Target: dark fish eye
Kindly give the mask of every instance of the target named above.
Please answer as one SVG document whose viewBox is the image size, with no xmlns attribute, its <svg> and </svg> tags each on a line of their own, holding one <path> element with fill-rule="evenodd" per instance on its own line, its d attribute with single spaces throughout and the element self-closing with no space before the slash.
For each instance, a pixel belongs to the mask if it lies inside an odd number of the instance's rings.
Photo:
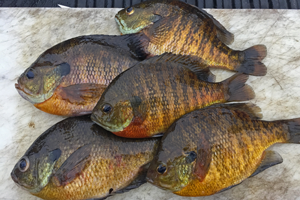
<svg viewBox="0 0 300 200">
<path fill-rule="evenodd" d="M 197 158 L 197 154 L 193 151 L 192 151 L 190 152 L 189 152 L 187 157 L 186 158 L 187 163 L 191 163 Z"/>
<path fill-rule="evenodd" d="M 165 167 L 167 166 L 165 166 L 161 164 L 161 166 L 160 164 L 157 168 L 157 172 L 161 174 L 164 174 L 165 173 L 167 168 Z"/>
<path fill-rule="evenodd" d="M 26 74 L 27 78 L 29 79 L 33 79 L 34 78 L 34 74 L 32 70 L 30 69 Z"/>
<path fill-rule="evenodd" d="M 129 7 L 126 9 L 126 13 L 130 15 L 133 14 L 134 10 L 133 7 Z"/>
<path fill-rule="evenodd" d="M 23 157 L 19 162 L 18 167 L 21 172 L 23 172 L 27 171 L 27 170 L 29 167 L 29 159 L 27 157 Z"/>
<path fill-rule="evenodd" d="M 102 109 L 103 112 L 105 113 L 109 113 L 112 109 L 112 108 L 109 104 L 105 104 Z"/>
</svg>

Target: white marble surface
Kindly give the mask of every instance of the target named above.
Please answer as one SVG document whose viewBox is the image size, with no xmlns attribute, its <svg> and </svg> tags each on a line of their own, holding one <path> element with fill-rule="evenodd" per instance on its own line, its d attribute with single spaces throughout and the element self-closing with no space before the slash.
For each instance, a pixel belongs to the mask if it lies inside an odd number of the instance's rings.
<svg viewBox="0 0 300 200">
<path fill-rule="evenodd" d="M 52 9 L 34 8 L 30 9 L 12 8 L 0 8 L 0 51 L 1 55 L 0 64 L 0 155 L 0 199 L 10 199 L 35 200 L 37 199 L 16 186 L 9 176 L 14 165 L 36 138 L 49 127 L 64 118 L 47 114 L 40 111 L 19 96 L 14 86 L 19 75 L 45 50 L 59 42 L 76 36 L 90 34 L 120 34 L 113 18 L 118 9 Z M 268 74 L 264 77 L 250 77 L 248 82 L 254 89 L 257 97 L 251 101 L 261 107 L 266 120 L 300 117 L 300 31 L 300 10 L 207 10 L 229 30 L 235 34 L 235 41 L 230 47 L 238 49 L 244 49 L 256 44 L 265 44 L 268 49 L 268 54 L 264 62 L 268 68 Z M 159 189 L 149 184 L 144 185 L 128 193 L 114 196 L 108 199 L 142 199 L 147 200 L 154 199 L 171 200 L 190 199 L 208 200 L 273 199 L 300 199 L 300 145 L 294 144 L 279 144 L 271 147 L 282 155 L 284 162 L 256 176 L 248 179 L 238 186 L 225 192 L 208 197 L 184 198 Z M 218 75 L 218 81 L 227 77 L 232 73 L 220 71 L 215 71 Z"/>
</svg>

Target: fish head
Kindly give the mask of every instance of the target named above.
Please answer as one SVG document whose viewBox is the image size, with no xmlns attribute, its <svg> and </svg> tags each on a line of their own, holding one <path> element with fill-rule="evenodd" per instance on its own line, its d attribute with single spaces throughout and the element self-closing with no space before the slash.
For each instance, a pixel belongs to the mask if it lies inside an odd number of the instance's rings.
<svg viewBox="0 0 300 200">
<path fill-rule="evenodd" d="M 194 172 L 196 164 L 196 158 L 197 156 L 196 151 L 197 147 L 193 143 L 189 142 L 180 136 L 181 132 L 179 127 L 173 124 L 164 135 L 160 144 L 157 155 L 151 163 L 147 173 L 147 181 L 163 189 L 169 190 L 173 192 L 176 192 L 187 186 L 191 181 L 195 179 Z M 170 129 L 174 129 L 171 132 Z"/>
<path fill-rule="evenodd" d="M 47 149 L 47 145 L 41 146 L 42 143 L 39 143 L 39 145 L 35 146 L 27 151 L 24 156 L 20 159 L 14 167 L 11 173 L 11 177 L 16 184 L 22 188 L 34 194 L 40 192 L 48 183 L 50 179 L 53 172 L 54 167 L 57 161 L 61 155 L 61 149 L 54 149 L 50 151 Z M 37 149 L 41 149 L 37 152 L 36 151 Z"/>
<path fill-rule="evenodd" d="M 117 23 L 119 26 L 120 32 L 123 34 L 129 34 L 136 33 L 140 31 L 145 28 L 150 26 L 162 19 L 162 15 L 158 13 L 157 7 L 161 4 L 160 3 L 146 2 L 142 2 L 142 3 L 131 6 L 127 8 L 121 10 L 116 14 L 115 19 Z"/>
<path fill-rule="evenodd" d="M 34 104 L 40 103 L 45 101 L 50 98 L 53 94 L 58 85 L 60 84 L 63 77 L 70 73 L 70 65 L 66 62 L 60 61 L 60 59 L 53 59 L 53 55 L 50 59 L 47 54 L 42 56 L 28 68 L 24 71 L 18 79 L 15 87 L 21 96 L 26 100 Z"/>
<path fill-rule="evenodd" d="M 129 100 L 111 101 L 104 100 L 103 95 L 100 100 L 95 107 L 91 116 L 92 121 L 101 126 L 105 129 L 112 132 L 117 132 L 121 131 L 128 126 L 131 122 L 133 118 L 133 110 L 131 104 Z"/>
</svg>

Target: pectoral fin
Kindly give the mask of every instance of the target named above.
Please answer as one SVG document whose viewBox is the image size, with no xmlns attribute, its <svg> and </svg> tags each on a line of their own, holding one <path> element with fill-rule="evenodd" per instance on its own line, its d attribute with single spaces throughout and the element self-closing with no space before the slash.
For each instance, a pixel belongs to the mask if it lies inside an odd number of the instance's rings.
<svg viewBox="0 0 300 200">
<path fill-rule="evenodd" d="M 71 154 L 69 158 L 64 162 L 58 170 L 57 170 L 52 178 L 53 183 L 58 186 L 63 186 L 69 183 L 79 175 L 89 162 L 92 145 L 86 145 L 82 147 L 81 147 Z"/>
<path fill-rule="evenodd" d="M 250 177 L 252 177 L 267 169 L 269 169 L 268 168 L 281 163 L 283 162 L 283 160 L 280 154 L 274 151 L 265 151 L 263 157 L 263 158 L 259 166 L 256 170 Z"/>
<path fill-rule="evenodd" d="M 201 143 L 199 145 L 198 143 L 197 156 L 196 164 L 195 168 L 194 173 L 198 178 L 201 182 L 202 181 L 205 179 L 207 173 L 208 173 L 212 157 L 212 155 L 210 145 L 208 139 L 203 136 L 205 136 L 203 133 L 201 140 L 200 138 Z"/>
<path fill-rule="evenodd" d="M 88 83 L 83 83 L 85 84 L 81 84 L 71 85 L 67 87 L 63 87 L 59 88 L 59 94 L 62 98 L 63 99 L 68 101 L 72 103 L 80 104 L 84 104 L 88 102 L 92 102 L 96 101 L 97 102 L 100 98 L 106 87 L 105 85 Z"/>
</svg>

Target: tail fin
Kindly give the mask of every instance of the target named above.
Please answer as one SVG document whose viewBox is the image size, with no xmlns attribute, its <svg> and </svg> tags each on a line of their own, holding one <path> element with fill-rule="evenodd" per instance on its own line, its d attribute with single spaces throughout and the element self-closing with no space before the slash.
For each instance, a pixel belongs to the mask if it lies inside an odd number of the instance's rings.
<svg viewBox="0 0 300 200">
<path fill-rule="evenodd" d="M 267 54 L 267 50 L 265 45 L 256 45 L 254 46 L 249 48 L 243 51 L 243 53 L 244 53 L 242 58 L 240 58 L 242 62 L 241 61 L 241 65 L 237 68 L 237 71 L 243 73 L 258 76 L 263 76 L 267 73 L 267 69 L 265 65 L 261 62 L 266 56 Z"/>
<path fill-rule="evenodd" d="M 288 140 L 288 142 L 293 143 L 300 143 L 300 118 L 296 118 L 296 119 L 287 120 L 288 129 L 290 136 Z"/>
<path fill-rule="evenodd" d="M 255 96 L 255 94 L 253 90 L 249 85 L 245 84 L 245 83 L 248 79 L 249 76 L 244 74 L 237 74 L 223 81 L 224 87 L 225 98 L 228 102 L 237 101 L 244 101 L 253 99 Z"/>
</svg>

